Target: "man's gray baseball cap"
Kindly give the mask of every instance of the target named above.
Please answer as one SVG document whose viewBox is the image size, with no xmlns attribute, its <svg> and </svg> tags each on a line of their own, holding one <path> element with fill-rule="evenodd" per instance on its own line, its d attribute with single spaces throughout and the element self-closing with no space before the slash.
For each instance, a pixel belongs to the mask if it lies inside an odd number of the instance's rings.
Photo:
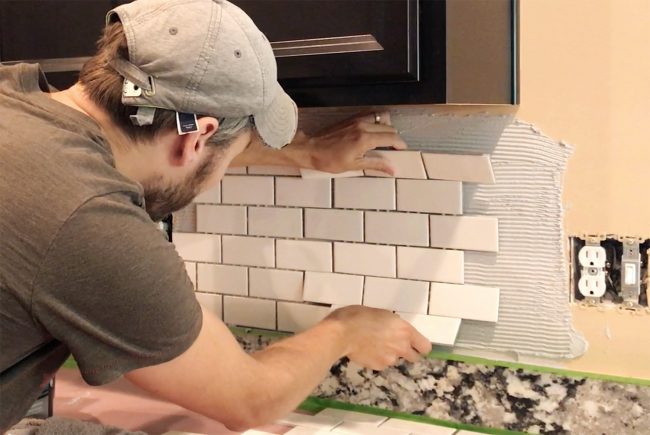
<svg viewBox="0 0 650 435">
<path fill-rule="evenodd" d="M 138 0 L 118 7 L 108 13 L 107 22 L 120 19 L 127 39 L 129 55 L 128 61 L 119 59 L 110 64 L 126 79 L 136 85 L 139 92 L 123 92 L 122 102 L 126 105 L 162 108 L 181 112 L 223 117 L 237 117 L 252 116 L 259 135 L 270 147 L 279 148 L 292 141 L 297 127 L 297 106 L 277 82 L 277 66 L 270 43 L 249 17 L 240 8 L 225 0 Z"/>
</svg>

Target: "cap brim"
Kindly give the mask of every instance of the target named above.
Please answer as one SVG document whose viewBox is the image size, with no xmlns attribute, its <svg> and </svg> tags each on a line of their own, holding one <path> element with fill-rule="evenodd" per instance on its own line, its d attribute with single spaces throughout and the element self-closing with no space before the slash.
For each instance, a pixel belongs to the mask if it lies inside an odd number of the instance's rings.
<svg viewBox="0 0 650 435">
<path fill-rule="evenodd" d="M 292 141 L 296 133 L 298 118 L 298 113 L 296 104 L 281 88 L 275 97 L 269 105 L 263 111 L 253 114 L 255 125 L 258 132 L 263 141 L 268 145 L 274 148 L 281 148 Z"/>
</svg>

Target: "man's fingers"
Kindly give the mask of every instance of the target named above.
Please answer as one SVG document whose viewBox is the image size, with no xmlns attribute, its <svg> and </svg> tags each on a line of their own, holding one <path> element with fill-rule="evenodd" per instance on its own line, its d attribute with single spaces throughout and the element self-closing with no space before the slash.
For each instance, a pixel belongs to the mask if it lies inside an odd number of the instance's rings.
<svg viewBox="0 0 650 435">
<path fill-rule="evenodd" d="M 430 340 L 425 337 L 421 334 L 413 327 L 413 332 L 411 342 L 412 347 L 418 352 L 423 355 L 427 354 L 431 351 L 432 347 Z"/>
<path fill-rule="evenodd" d="M 378 111 L 360 117 L 358 118 L 364 122 L 373 124 L 384 125 L 391 125 L 391 119 L 389 111 Z"/>
<path fill-rule="evenodd" d="M 367 156 L 362 158 L 359 162 L 358 167 L 359 170 L 375 170 L 383 172 L 390 176 L 394 176 L 394 168 L 390 164 L 386 158 L 379 156 Z"/>
<path fill-rule="evenodd" d="M 383 147 L 391 147 L 399 150 L 407 148 L 406 144 L 400 136 L 393 130 L 392 132 L 375 132 L 367 133 L 365 142 L 361 144 L 364 152 L 373 149 Z"/>
<path fill-rule="evenodd" d="M 410 362 L 415 363 L 421 360 L 423 356 L 411 348 L 403 355 L 401 356 L 405 359 Z"/>
</svg>

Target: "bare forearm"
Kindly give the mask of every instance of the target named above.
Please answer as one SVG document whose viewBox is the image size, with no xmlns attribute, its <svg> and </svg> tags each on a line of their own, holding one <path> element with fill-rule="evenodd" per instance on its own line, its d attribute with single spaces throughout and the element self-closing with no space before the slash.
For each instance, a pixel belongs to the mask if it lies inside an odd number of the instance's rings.
<svg viewBox="0 0 650 435">
<path fill-rule="evenodd" d="M 313 168 L 313 158 L 312 145 L 310 139 L 302 133 L 298 133 L 291 143 L 280 149 L 275 149 L 264 145 L 258 137 L 254 137 L 248 148 L 234 158 L 230 166 L 236 167 L 256 165 L 265 166 L 283 166 L 303 168 Z"/>
</svg>

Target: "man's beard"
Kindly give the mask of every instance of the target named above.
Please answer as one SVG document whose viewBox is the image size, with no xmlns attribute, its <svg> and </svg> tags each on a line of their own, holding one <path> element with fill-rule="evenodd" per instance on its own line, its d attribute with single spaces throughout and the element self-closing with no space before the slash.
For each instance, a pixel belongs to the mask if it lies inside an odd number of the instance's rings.
<svg viewBox="0 0 650 435">
<path fill-rule="evenodd" d="M 145 202 L 145 207 L 152 220 L 156 222 L 160 221 L 171 213 L 181 209 L 188 205 L 200 191 L 206 179 L 211 175 L 216 164 L 216 160 L 214 155 L 208 155 L 198 168 L 194 174 L 190 174 L 184 181 L 177 185 L 165 182 L 163 177 L 159 175 L 143 183 Z"/>
</svg>

